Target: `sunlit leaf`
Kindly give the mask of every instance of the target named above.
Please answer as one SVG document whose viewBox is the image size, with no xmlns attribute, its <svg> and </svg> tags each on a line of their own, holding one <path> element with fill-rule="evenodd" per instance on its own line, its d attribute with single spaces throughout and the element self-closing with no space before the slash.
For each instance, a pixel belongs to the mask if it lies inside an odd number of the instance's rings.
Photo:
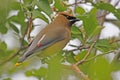
<svg viewBox="0 0 120 80">
<path fill-rule="evenodd" d="M 66 60 L 71 63 L 75 63 L 76 61 L 74 57 L 75 55 L 71 52 L 67 53 L 66 54 Z"/>
<path fill-rule="evenodd" d="M 113 14 L 120 20 L 120 15 L 119 12 L 120 14 L 120 9 L 116 9 Z"/>
<path fill-rule="evenodd" d="M 16 10 L 21 9 L 20 4 L 20 3 L 16 1 L 17 2 L 13 2 L 11 5 L 11 9 L 13 10 Z"/>
<path fill-rule="evenodd" d="M 11 80 L 11 78 L 4 78 L 6 79 L 2 79 L 5 80 Z"/>
<path fill-rule="evenodd" d="M 90 12 L 85 14 L 81 16 L 79 16 L 77 17 L 81 19 L 82 21 L 83 19 L 83 25 L 85 29 L 86 33 L 88 37 L 92 34 L 98 25 L 98 23 L 96 17 L 97 9 L 95 8 L 93 8 Z"/>
<path fill-rule="evenodd" d="M 102 28 L 102 26 L 97 26 L 95 30 L 93 31 L 89 37 L 90 38 L 91 38 L 97 35 L 101 32 Z"/>
<path fill-rule="evenodd" d="M 19 33 L 19 30 L 18 29 L 14 24 L 10 23 L 9 22 L 10 27 L 17 33 Z"/>
<path fill-rule="evenodd" d="M 62 66 L 60 61 L 61 57 L 61 55 L 57 55 L 57 56 L 52 57 L 48 64 L 48 76 L 46 80 L 61 80 L 62 79 L 62 75 L 61 70 L 62 72 Z"/>
<path fill-rule="evenodd" d="M 1 42 L 3 43 L 0 43 L 0 48 L 4 50 L 8 49 L 7 48 L 7 44 L 5 42 Z"/>
<path fill-rule="evenodd" d="M 0 4 L 0 17 L 1 15 L 0 20 L 0 25 L 2 21 L 3 22 L 6 22 L 7 18 L 8 15 L 10 10 L 12 10 L 12 9 L 11 5 L 16 1 L 14 0 L 3 0 Z"/>
<path fill-rule="evenodd" d="M 55 2 L 54 7 L 55 5 L 55 9 L 56 8 L 60 11 L 64 11 L 68 8 L 67 7 L 66 8 L 62 2 L 62 0 L 54 0 Z"/>
<path fill-rule="evenodd" d="M 24 2 L 25 4 L 30 3 L 32 3 L 33 0 L 24 0 Z"/>
<path fill-rule="evenodd" d="M 8 30 L 6 26 L 5 27 L 5 22 L 4 24 L 0 24 L 0 33 L 5 34 Z"/>
<path fill-rule="evenodd" d="M 45 73 L 47 73 L 47 69 L 43 67 L 41 67 L 41 68 L 37 70 L 38 69 L 33 69 L 29 71 L 26 72 L 26 76 L 34 76 L 40 78 L 44 77 L 48 74 Z"/>
<path fill-rule="evenodd" d="M 8 19 L 10 20 L 17 23 L 21 25 L 21 29 L 20 30 L 23 35 L 27 27 L 27 23 L 25 22 L 25 18 L 24 14 L 21 10 L 19 11 L 17 16 L 13 16 Z"/>
<path fill-rule="evenodd" d="M 79 28 L 75 26 L 74 25 L 71 29 L 72 38 L 77 38 L 81 41 L 83 41 L 83 37 L 81 32 Z"/>
<path fill-rule="evenodd" d="M 36 3 L 39 9 L 46 13 L 46 14 L 50 16 L 52 13 L 52 9 L 51 11 L 50 5 L 48 0 L 36 0 Z"/>
<path fill-rule="evenodd" d="M 33 13 L 33 20 L 35 18 L 39 18 L 47 22 L 48 24 L 48 19 L 41 13 L 39 12 L 41 11 L 35 10 L 31 13 Z"/>
<path fill-rule="evenodd" d="M 111 50 L 115 49 L 116 46 L 109 43 L 109 40 L 105 39 L 100 39 L 102 40 L 98 40 L 95 46 L 95 48 L 103 52 L 107 52 Z"/>
<path fill-rule="evenodd" d="M 102 9 L 112 12 L 114 12 L 115 8 L 114 6 L 108 3 L 101 2 L 99 3 L 93 4 L 94 6 L 100 9 Z"/>
<path fill-rule="evenodd" d="M 81 32 L 79 28 L 75 26 L 72 26 L 71 29 L 71 33 L 74 34 L 81 34 Z"/>
<path fill-rule="evenodd" d="M 111 77 L 111 67 L 108 61 L 108 60 L 103 57 L 100 57 L 96 58 L 96 59 L 91 65 L 89 69 L 89 78 L 90 76 L 91 80 L 96 80 L 94 79 L 101 80 L 112 80 Z M 102 71 L 101 72 L 101 70 L 102 70 Z"/>
<path fill-rule="evenodd" d="M 81 51 L 76 55 L 74 57 L 76 61 L 78 61 L 82 60 L 87 52 L 87 50 L 82 50 L 84 51 Z"/>
<path fill-rule="evenodd" d="M 80 15 L 81 13 L 81 15 L 85 13 L 85 10 L 81 7 L 77 6 L 75 10 L 75 12 L 79 14 Z"/>
<path fill-rule="evenodd" d="M 104 10 L 111 12 L 120 20 L 120 15 L 119 12 L 120 14 L 120 9 L 117 9 L 112 5 L 108 3 L 101 2 L 99 3 L 93 4 L 96 8 Z"/>
</svg>

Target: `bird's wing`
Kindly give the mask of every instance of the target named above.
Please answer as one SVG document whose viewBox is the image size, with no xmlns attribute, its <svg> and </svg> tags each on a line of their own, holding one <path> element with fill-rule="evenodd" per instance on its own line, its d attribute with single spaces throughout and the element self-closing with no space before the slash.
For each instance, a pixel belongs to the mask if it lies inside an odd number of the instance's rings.
<svg viewBox="0 0 120 80">
<path fill-rule="evenodd" d="M 27 57 L 31 55 L 32 53 L 37 51 L 40 50 L 41 50 L 48 47 L 53 44 L 64 39 L 65 39 L 65 37 L 66 31 L 64 30 L 59 30 L 61 29 L 54 31 L 49 31 L 45 33 L 41 33 L 37 35 L 37 36 L 32 42 L 26 51 L 23 55 L 23 56 Z M 39 38 L 37 37 L 40 36 Z"/>
<path fill-rule="evenodd" d="M 57 33 L 52 34 L 48 33 L 49 34 L 44 34 L 38 41 L 36 46 L 39 48 L 45 48 L 55 43 L 56 42 L 63 40 L 65 38 L 64 34 L 66 33 L 56 34 Z"/>
</svg>

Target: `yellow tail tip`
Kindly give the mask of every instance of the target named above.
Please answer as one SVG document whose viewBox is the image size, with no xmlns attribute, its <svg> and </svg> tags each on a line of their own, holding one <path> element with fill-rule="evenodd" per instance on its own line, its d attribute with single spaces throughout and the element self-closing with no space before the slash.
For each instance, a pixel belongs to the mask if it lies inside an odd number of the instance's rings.
<svg viewBox="0 0 120 80">
<path fill-rule="evenodd" d="M 23 63 L 18 62 L 14 65 L 17 66 L 18 66 L 22 64 Z"/>
</svg>

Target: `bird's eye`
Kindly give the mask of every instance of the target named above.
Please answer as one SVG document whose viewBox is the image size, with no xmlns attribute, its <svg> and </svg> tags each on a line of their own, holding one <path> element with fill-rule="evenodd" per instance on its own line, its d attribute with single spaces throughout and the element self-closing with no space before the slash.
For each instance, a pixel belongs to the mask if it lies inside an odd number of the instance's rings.
<svg viewBox="0 0 120 80">
<path fill-rule="evenodd" d="M 67 19 L 72 20 L 70 19 L 74 19 L 76 18 L 72 16 L 64 15 Z"/>
<path fill-rule="evenodd" d="M 75 19 L 75 17 L 70 16 L 66 16 L 66 18 L 70 20 L 71 19 Z"/>
<path fill-rule="evenodd" d="M 70 16 L 66 16 L 67 19 L 70 19 Z"/>
</svg>

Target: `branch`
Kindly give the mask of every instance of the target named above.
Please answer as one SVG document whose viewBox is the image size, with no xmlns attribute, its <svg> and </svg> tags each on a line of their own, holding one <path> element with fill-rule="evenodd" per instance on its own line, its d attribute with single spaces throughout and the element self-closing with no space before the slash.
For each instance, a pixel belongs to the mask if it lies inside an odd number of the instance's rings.
<svg viewBox="0 0 120 80">
<path fill-rule="evenodd" d="M 114 6 L 116 7 L 120 2 L 120 0 L 118 0 L 115 4 Z"/>
<path fill-rule="evenodd" d="M 0 65 L 2 65 L 11 60 L 15 58 L 23 49 L 27 48 L 28 47 L 24 46 L 24 40 L 26 33 L 27 35 L 28 26 L 25 30 L 25 31 L 23 35 L 20 39 L 21 43 L 20 41 L 21 45 L 20 43 L 20 49 L 19 47 L 18 51 L 11 55 L 6 59 L 1 62 L 0 61 Z M 22 3 L 21 0 L 20 0 L 20 4 L 22 7 Z"/>
<path fill-rule="evenodd" d="M 86 3 L 86 1 L 84 0 L 80 0 L 82 1 L 76 2 L 72 4 L 67 5 L 67 6 L 71 6 L 79 4 Z"/>
<path fill-rule="evenodd" d="M 120 59 L 120 50 L 119 48 L 117 52 L 116 50 L 116 54 L 115 57 L 113 59 L 112 63 L 116 62 L 120 60 L 119 57 Z"/>
<path fill-rule="evenodd" d="M 71 46 L 76 47 L 76 49 L 74 49 L 66 51 L 67 52 L 71 52 L 84 49 L 87 49 L 91 46 L 83 46 L 85 45 L 80 46 L 70 45 Z"/>
<path fill-rule="evenodd" d="M 87 75 L 86 75 L 79 69 L 77 65 L 73 65 L 72 67 L 74 71 L 78 73 L 83 80 L 90 80 Z"/>
<path fill-rule="evenodd" d="M 109 22 L 114 21 L 120 21 L 116 19 L 105 19 L 105 21 Z"/>
<path fill-rule="evenodd" d="M 95 56 L 85 60 L 85 62 L 88 62 L 97 58 L 97 57 L 105 55 L 110 53 L 115 52 L 115 50 L 111 50 L 111 51 L 106 52 Z"/>
<path fill-rule="evenodd" d="M 78 76 L 79 77 L 83 79 L 84 80 L 90 80 L 87 75 L 86 75 L 75 65 L 71 66 L 67 65 L 62 65 L 64 69 L 68 69 L 71 70 L 71 69 L 76 72 L 77 72 Z"/>
<path fill-rule="evenodd" d="M 91 51 L 96 43 L 96 40 L 95 40 L 90 47 L 87 52 L 83 59 L 79 61 L 75 64 L 77 66 L 83 63 L 84 61 L 85 63 L 85 61 L 89 55 Z"/>
<path fill-rule="evenodd" d="M 31 41 L 31 39 L 30 34 L 33 26 L 32 19 L 32 12 L 30 15 L 29 23 L 28 21 L 28 25 L 27 36 L 28 34 L 27 38 L 30 43 Z"/>
<path fill-rule="evenodd" d="M 115 43 L 120 42 L 119 38 L 118 40 L 113 40 L 109 42 L 111 44 Z"/>
<path fill-rule="evenodd" d="M 85 63 L 85 61 L 89 55 L 95 44 L 97 40 L 96 38 L 95 40 L 89 48 L 86 54 L 83 59 L 79 61 L 75 64 L 73 66 L 73 70 L 80 75 L 83 80 L 91 80 L 88 78 L 89 77 L 85 75 L 78 67 L 78 65 L 82 64 L 84 61 Z"/>
<path fill-rule="evenodd" d="M 22 38 L 21 39 L 21 43 L 20 47 L 17 52 L 16 52 L 8 57 L 8 58 L 1 62 L 0 61 L 0 65 L 2 65 L 11 60 L 15 58 L 22 50 L 27 48 L 27 46 L 22 46 L 24 45 L 23 42 L 24 44 L 24 39 L 27 32 L 27 29 L 29 28 L 26 28 L 25 32 Z"/>
<path fill-rule="evenodd" d="M 0 62 L 0 65 L 2 65 L 11 60 L 15 58 L 24 48 L 20 47 L 22 48 L 18 48 L 20 49 L 15 53 L 11 55 L 6 59 L 4 61 Z"/>
</svg>

